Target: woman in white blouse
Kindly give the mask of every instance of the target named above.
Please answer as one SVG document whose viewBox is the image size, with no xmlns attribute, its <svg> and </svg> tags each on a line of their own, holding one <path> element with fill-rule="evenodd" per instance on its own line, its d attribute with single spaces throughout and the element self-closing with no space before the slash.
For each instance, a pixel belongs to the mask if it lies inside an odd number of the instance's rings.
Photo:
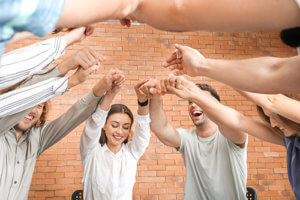
<svg viewBox="0 0 300 200">
<path fill-rule="evenodd" d="M 119 91 L 122 84 L 123 80 L 113 81 L 112 88 L 106 93 L 97 109 L 87 121 L 81 139 L 81 144 L 80 149 L 83 166 L 83 192 L 85 200 L 131 200 L 133 187 L 134 186 L 138 160 L 144 153 L 149 143 L 150 137 L 150 121 L 148 103 L 148 98 L 139 89 L 144 82 L 139 83 L 135 86 L 135 90 L 138 101 L 137 120 L 133 135 L 132 133 L 133 115 L 129 108 L 122 104 L 118 104 L 110 105 L 114 98 Z M 132 138 L 131 142 L 128 138 Z"/>
</svg>

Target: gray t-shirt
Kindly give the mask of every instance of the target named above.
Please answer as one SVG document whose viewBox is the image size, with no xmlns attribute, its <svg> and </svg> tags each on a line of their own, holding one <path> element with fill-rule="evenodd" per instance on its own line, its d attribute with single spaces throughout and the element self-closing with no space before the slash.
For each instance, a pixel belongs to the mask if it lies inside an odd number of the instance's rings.
<svg viewBox="0 0 300 200">
<path fill-rule="evenodd" d="M 244 148 L 241 148 L 233 143 L 222 135 L 218 130 L 213 136 L 202 138 L 197 134 L 196 129 L 177 129 L 181 137 L 181 145 L 179 149 L 183 157 L 186 169 L 186 177 L 184 193 L 184 200 L 245 200 L 247 176 L 247 165 L 246 161 L 247 157 L 247 140 Z"/>
</svg>

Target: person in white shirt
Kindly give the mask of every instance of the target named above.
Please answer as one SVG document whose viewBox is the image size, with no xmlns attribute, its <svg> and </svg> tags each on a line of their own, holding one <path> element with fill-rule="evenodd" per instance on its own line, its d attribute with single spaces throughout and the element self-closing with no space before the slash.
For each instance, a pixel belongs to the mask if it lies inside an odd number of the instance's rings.
<svg viewBox="0 0 300 200">
<path fill-rule="evenodd" d="M 139 83 L 135 85 L 135 89 L 138 101 L 137 120 L 133 134 L 132 136 L 133 115 L 129 108 L 122 104 L 117 104 L 111 105 L 114 98 L 119 91 L 123 81 L 120 77 L 119 81 L 116 81 L 111 90 L 106 93 L 96 111 L 90 117 L 86 123 L 81 139 L 80 149 L 83 167 L 83 191 L 84 199 L 89 200 L 93 199 L 110 200 L 131 200 L 133 187 L 134 186 L 138 160 L 140 159 L 149 143 L 150 137 L 150 121 L 148 103 L 148 98 L 140 92 L 140 87 L 145 81 Z M 131 142 L 128 138 L 132 138 Z"/>
</svg>

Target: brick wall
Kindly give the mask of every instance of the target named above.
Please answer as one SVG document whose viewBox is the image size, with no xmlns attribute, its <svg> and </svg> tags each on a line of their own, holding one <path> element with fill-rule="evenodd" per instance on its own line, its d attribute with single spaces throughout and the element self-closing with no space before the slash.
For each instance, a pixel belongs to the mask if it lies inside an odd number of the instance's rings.
<svg viewBox="0 0 300 200">
<path fill-rule="evenodd" d="M 136 114 L 136 99 L 133 86 L 137 81 L 149 77 L 164 78 L 171 72 L 160 67 L 162 63 L 172 50 L 172 45 L 176 43 L 188 45 L 201 51 L 205 57 L 233 59 L 238 58 L 247 58 L 259 56 L 280 56 L 284 57 L 296 55 L 296 51 L 284 46 L 280 41 L 278 32 L 213 33 L 201 32 L 179 33 L 170 33 L 156 30 L 146 25 L 135 25 L 128 29 L 116 24 L 98 24 L 94 34 L 80 44 L 76 44 L 68 48 L 64 57 L 68 56 L 85 46 L 90 46 L 108 58 L 99 71 L 83 84 L 76 87 L 66 94 L 51 101 L 50 121 L 54 119 L 64 112 L 81 97 L 89 91 L 103 73 L 113 67 L 121 69 L 126 76 L 126 83 L 114 102 L 125 102 Z M 80 125 L 65 138 L 48 150 L 38 159 L 32 181 L 29 199 L 53 199 L 58 200 L 69 199 L 73 191 L 81 188 L 82 170 L 79 149 L 80 137 L 84 124 Z M 180 154 L 175 149 L 165 146 L 152 134 L 150 145 L 138 164 L 138 170 L 133 195 L 135 200 L 182 199 L 185 176 L 185 168 Z M 258 194 L 258 199 L 263 200 L 282 200 L 295 199 L 290 187 L 286 171 L 285 148 L 249 137 L 248 156 L 248 186 L 254 187 Z M 197 82 L 212 84 L 217 89 L 224 104 L 236 109 L 248 116 L 256 116 L 255 106 L 251 102 L 247 101 L 231 88 L 220 83 L 203 77 L 192 78 Z M 187 102 L 173 96 L 164 96 L 164 108 L 168 116 L 169 121 L 176 127 L 189 128 L 193 126 L 188 116 L 187 107 Z M 38 41 L 39 39 L 33 38 L 10 45 L 7 50 L 18 48 Z"/>
</svg>

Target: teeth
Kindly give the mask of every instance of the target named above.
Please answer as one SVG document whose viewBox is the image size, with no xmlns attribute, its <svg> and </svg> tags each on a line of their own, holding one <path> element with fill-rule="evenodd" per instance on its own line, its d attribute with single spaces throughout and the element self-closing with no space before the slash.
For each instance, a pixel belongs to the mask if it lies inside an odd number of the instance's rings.
<svg viewBox="0 0 300 200">
<path fill-rule="evenodd" d="M 194 116 L 197 115 L 199 116 L 203 113 L 201 111 L 195 110 L 197 111 L 193 111 L 192 113 Z"/>
<path fill-rule="evenodd" d="M 117 136 L 113 136 L 117 139 L 121 139 L 123 137 Z"/>
<path fill-rule="evenodd" d="M 33 116 L 26 115 L 28 116 L 24 117 L 29 120 L 32 120 L 33 118 Z"/>
</svg>

